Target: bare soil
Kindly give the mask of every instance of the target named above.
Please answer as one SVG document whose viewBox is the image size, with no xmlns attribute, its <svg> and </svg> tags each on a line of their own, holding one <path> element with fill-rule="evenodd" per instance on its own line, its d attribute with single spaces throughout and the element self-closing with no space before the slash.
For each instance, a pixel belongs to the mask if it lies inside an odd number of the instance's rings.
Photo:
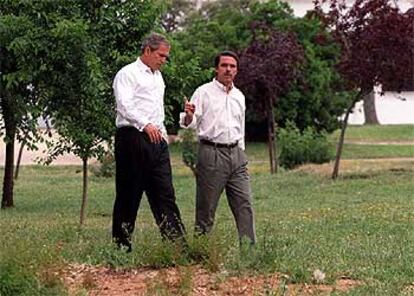
<svg viewBox="0 0 414 296">
<path fill-rule="evenodd" d="M 361 281 L 345 278 L 339 278 L 333 284 L 299 283 L 288 283 L 288 277 L 278 273 L 268 275 L 248 276 L 230 276 L 223 271 L 215 273 L 211 273 L 199 265 L 183 267 L 158 269 L 151 269 L 147 268 L 131 270 L 116 270 L 105 267 L 100 267 L 84 265 L 69 265 L 64 273 L 64 281 L 69 291 L 69 295 L 76 295 L 81 291 L 87 291 L 88 296 L 102 296 L 123 295 L 127 296 L 138 295 L 189 295 L 193 296 L 228 295 L 268 295 L 272 292 L 280 292 L 284 295 L 305 295 L 329 295 L 333 292 L 338 291 L 345 292 L 363 284 Z"/>
</svg>

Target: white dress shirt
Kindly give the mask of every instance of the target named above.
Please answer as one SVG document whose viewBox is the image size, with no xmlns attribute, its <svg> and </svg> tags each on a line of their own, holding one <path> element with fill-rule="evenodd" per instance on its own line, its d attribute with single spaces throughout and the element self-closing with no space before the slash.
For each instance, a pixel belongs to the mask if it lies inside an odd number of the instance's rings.
<svg viewBox="0 0 414 296">
<path fill-rule="evenodd" d="M 244 137 L 245 133 L 245 98 L 243 94 L 240 90 L 233 86 L 228 94 L 226 88 L 223 84 L 214 79 L 214 80 L 199 87 L 194 93 L 191 99 L 191 103 L 195 104 L 195 111 L 192 122 L 186 127 L 184 123 L 185 113 L 180 113 L 180 126 L 184 128 L 196 128 L 199 139 L 205 139 L 217 143 L 229 144 L 237 141 L 240 148 L 245 149 Z"/>
<path fill-rule="evenodd" d="M 136 61 L 123 67 L 116 75 L 113 84 L 114 93 L 116 100 L 117 115 L 116 122 L 116 127 L 133 126 L 142 132 L 146 125 L 150 123 L 156 126 L 161 132 L 166 140 L 167 135 L 164 123 L 165 114 L 164 113 L 164 104 L 163 100 L 164 96 L 165 85 L 161 74 L 158 70 L 154 72 L 138 58 Z"/>
</svg>

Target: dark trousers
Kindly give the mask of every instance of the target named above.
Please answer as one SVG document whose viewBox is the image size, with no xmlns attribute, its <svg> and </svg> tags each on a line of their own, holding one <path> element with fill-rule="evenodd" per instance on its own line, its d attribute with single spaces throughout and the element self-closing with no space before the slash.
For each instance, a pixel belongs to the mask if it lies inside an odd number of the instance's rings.
<svg viewBox="0 0 414 296">
<path fill-rule="evenodd" d="M 112 233 L 114 240 L 118 245 L 131 246 L 131 236 L 133 232 L 140 203 L 144 190 L 147 196 L 149 204 L 156 222 L 163 237 L 173 240 L 183 237 L 185 230 L 184 226 L 181 221 L 180 213 L 175 201 L 175 195 L 173 186 L 169 153 L 168 148 L 168 144 L 163 141 L 158 144 L 151 143 L 147 135 L 132 127 L 122 127 L 117 129 L 115 140 L 116 182 L 116 197 L 113 212 L 113 224 Z"/>
</svg>

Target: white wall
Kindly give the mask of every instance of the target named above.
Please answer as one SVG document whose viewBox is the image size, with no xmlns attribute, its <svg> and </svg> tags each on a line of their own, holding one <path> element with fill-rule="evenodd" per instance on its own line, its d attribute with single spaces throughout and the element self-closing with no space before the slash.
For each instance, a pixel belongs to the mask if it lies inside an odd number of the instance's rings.
<svg viewBox="0 0 414 296">
<path fill-rule="evenodd" d="M 375 101 L 378 120 L 379 120 L 380 124 L 414 124 L 414 92 L 403 92 L 399 93 L 393 92 L 386 92 L 383 97 L 377 93 Z M 350 114 L 349 121 L 350 124 L 364 124 L 365 120 L 363 109 L 363 102 L 358 102 L 356 105 L 352 114 Z"/>
</svg>

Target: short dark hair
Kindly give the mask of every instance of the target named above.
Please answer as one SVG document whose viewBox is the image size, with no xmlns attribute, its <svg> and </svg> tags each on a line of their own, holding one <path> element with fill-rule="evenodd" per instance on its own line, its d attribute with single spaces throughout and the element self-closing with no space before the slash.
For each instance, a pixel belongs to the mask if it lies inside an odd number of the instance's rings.
<svg viewBox="0 0 414 296">
<path fill-rule="evenodd" d="M 166 37 L 160 34 L 156 33 L 152 33 L 147 36 L 146 36 L 142 42 L 141 49 L 142 54 L 147 46 L 148 47 L 152 50 L 151 51 L 157 50 L 160 46 L 162 44 L 169 46 L 170 44 Z"/>
<path fill-rule="evenodd" d="M 220 60 L 222 56 L 229 56 L 235 59 L 237 63 L 237 68 L 239 68 L 239 58 L 237 54 L 235 52 L 226 50 L 219 53 L 215 58 L 215 68 L 217 68 L 219 66 Z"/>
</svg>

